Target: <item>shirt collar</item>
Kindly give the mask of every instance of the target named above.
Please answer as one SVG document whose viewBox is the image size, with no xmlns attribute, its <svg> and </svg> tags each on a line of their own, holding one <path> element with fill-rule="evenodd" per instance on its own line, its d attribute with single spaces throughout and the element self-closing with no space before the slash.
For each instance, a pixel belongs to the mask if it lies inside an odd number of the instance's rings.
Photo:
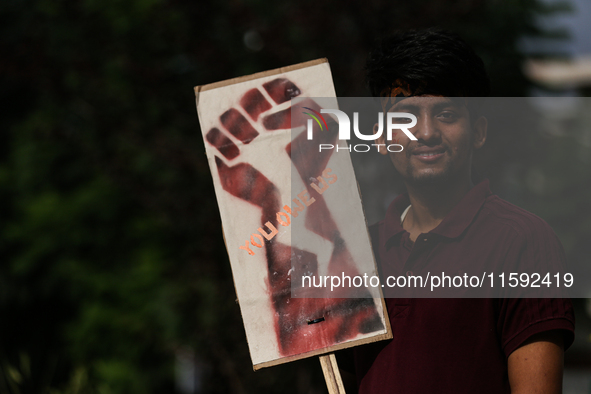
<svg viewBox="0 0 591 394">
<path fill-rule="evenodd" d="M 449 238 L 455 238 L 461 235 L 470 224 L 482 206 L 486 198 L 492 194 L 490 190 L 488 178 L 475 185 L 450 212 L 436 228 L 430 231 L 431 234 L 437 234 Z M 390 205 L 387 211 L 385 219 L 385 229 L 386 240 L 405 231 L 401 225 L 400 220 L 400 216 L 410 203 L 408 194 L 404 193 L 396 198 Z"/>
</svg>

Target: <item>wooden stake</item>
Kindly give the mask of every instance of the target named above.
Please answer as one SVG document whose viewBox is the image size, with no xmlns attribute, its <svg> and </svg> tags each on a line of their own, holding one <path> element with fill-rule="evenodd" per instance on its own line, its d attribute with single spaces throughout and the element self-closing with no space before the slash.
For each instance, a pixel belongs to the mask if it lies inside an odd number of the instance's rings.
<svg viewBox="0 0 591 394">
<path fill-rule="evenodd" d="M 345 394 L 345 391 L 343 383 L 334 353 L 330 353 L 319 357 L 322 368 L 327 386 L 329 394 Z"/>
</svg>

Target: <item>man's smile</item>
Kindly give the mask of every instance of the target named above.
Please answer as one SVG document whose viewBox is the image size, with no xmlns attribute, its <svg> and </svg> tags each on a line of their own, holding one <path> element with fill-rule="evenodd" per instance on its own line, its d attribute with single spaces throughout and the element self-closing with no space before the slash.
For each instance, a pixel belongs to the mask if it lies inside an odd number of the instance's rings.
<svg viewBox="0 0 591 394">
<path fill-rule="evenodd" d="M 434 162 L 442 158 L 445 152 L 445 148 L 440 146 L 436 147 L 431 147 L 424 146 L 413 149 L 410 154 L 415 157 L 422 162 L 429 163 Z"/>
</svg>

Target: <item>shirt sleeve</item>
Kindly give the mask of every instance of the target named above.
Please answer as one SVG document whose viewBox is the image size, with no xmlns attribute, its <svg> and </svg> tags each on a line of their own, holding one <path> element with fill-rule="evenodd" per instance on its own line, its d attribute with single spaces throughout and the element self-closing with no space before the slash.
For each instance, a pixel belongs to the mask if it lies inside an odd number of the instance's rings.
<svg viewBox="0 0 591 394">
<path fill-rule="evenodd" d="M 563 335 L 565 351 L 571 345 L 574 339 L 574 314 L 571 299 L 545 299 L 535 298 L 517 299 L 500 299 L 499 331 L 501 335 L 502 347 L 506 357 L 518 348 L 530 337 L 539 333 L 558 329 Z"/>
<path fill-rule="evenodd" d="M 499 311 L 497 327 L 504 353 L 507 357 L 533 335 L 543 332 L 554 330 L 559 330 L 563 335 L 565 351 L 574 341 L 574 328 L 575 320 L 572 302 L 569 298 L 506 298 L 499 300 Z M 514 240 L 506 255 L 505 267 L 513 272 L 539 272 L 542 276 L 548 273 L 553 274 L 566 268 L 566 259 L 562 245 L 553 231 L 546 222 L 532 215 L 529 223 L 520 223 L 513 228 L 515 235 Z"/>
</svg>

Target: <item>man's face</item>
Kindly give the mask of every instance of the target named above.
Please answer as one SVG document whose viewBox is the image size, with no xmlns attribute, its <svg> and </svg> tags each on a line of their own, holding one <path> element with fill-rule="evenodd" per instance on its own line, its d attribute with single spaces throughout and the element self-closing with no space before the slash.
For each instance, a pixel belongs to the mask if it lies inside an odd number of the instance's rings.
<svg viewBox="0 0 591 394">
<path fill-rule="evenodd" d="M 404 148 L 402 152 L 395 153 L 381 152 L 389 155 L 395 167 L 407 183 L 416 186 L 440 185 L 459 180 L 463 177 L 469 182 L 470 176 L 470 170 L 473 150 L 482 146 L 486 138 L 486 120 L 482 118 L 472 124 L 464 100 L 433 96 L 408 97 L 383 110 L 387 112 L 405 112 L 414 114 L 417 118 L 417 125 L 409 130 L 417 138 L 417 142 L 410 139 L 399 130 L 393 138 Z M 379 139 L 379 143 L 390 144 L 394 142 L 385 140 L 385 130 L 383 136 Z"/>
</svg>

